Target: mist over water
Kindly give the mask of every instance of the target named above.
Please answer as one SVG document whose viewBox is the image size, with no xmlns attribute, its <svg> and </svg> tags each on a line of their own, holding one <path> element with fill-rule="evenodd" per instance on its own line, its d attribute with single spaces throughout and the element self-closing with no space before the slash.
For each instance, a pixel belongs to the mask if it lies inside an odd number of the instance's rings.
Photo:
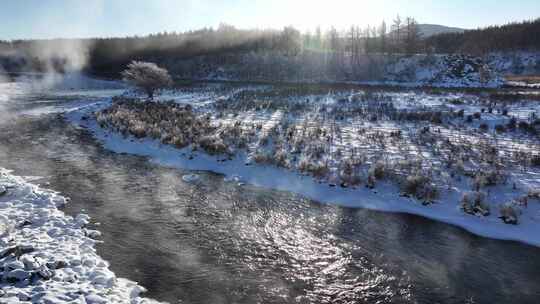
<svg viewBox="0 0 540 304">
<path fill-rule="evenodd" d="M 84 76 L 83 71 L 88 63 L 91 49 L 93 42 L 87 39 L 53 39 L 51 40 L 36 40 L 13 42 L 15 46 L 9 50 L 0 49 L 0 83 L 15 82 L 16 89 L 4 86 L 0 87 L 0 97 L 6 102 L 9 98 L 9 94 L 34 93 L 45 93 L 49 90 L 67 90 L 93 88 L 100 88 L 94 84 L 99 81 Z M 3 65 L 17 67 L 6 70 Z"/>
<path fill-rule="evenodd" d="M 238 185 L 224 180 L 223 176 L 201 172 L 198 183 L 186 183 L 181 178 L 187 172 L 162 167 L 151 163 L 146 158 L 112 153 L 105 150 L 86 131 L 69 125 L 58 112 L 98 100 L 116 86 L 103 88 L 97 83 L 88 82 L 85 90 L 71 89 L 69 84 L 57 90 L 41 91 L 24 90 L 24 84 L 13 82 L 2 88 L 8 99 L 1 102 L 5 107 L 2 113 L 10 118 L 0 123 L 0 165 L 72 198 L 65 211 L 73 216 L 83 209 L 93 218 L 93 227 L 103 232 L 103 243 L 98 246 L 99 254 L 109 261 L 117 275 L 137 281 L 150 290 L 147 296 L 175 303 L 280 303 L 535 303 L 540 295 L 540 264 L 535 261 L 540 249 L 516 243 L 491 240 L 474 236 L 460 229 L 414 216 L 345 208 L 322 204 L 289 193 Z"/>
</svg>

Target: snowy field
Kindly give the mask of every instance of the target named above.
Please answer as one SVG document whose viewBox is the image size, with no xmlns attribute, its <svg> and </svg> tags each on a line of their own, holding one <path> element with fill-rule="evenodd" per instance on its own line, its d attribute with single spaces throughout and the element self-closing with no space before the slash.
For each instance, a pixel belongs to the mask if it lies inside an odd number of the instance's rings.
<svg viewBox="0 0 540 304">
<path fill-rule="evenodd" d="M 539 126 L 537 101 L 528 95 L 504 96 L 483 94 L 364 91 L 323 91 L 265 86 L 241 88 L 216 85 L 208 89 L 202 87 L 164 93 L 159 103 L 149 104 L 132 99 L 133 93 L 78 109 L 67 114 L 68 119 L 91 132 L 110 150 L 148 156 L 159 164 L 196 170 L 208 170 L 225 174 L 227 179 L 239 185 L 246 183 L 298 193 L 319 201 L 348 206 L 417 214 L 460 226 L 479 235 L 502 239 L 516 240 L 540 246 L 540 167 L 538 131 Z M 186 176 L 186 180 L 196 182 L 196 176 Z"/>
<path fill-rule="evenodd" d="M 81 214 L 74 218 L 65 214 L 58 209 L 68 202 L 65 198 L 52 191 L 44 189 L 27 182 L 22 178 L 11 175 L 7 170 L 0 168 L 0 249 L 0 303 L 156 303 L 152 300 L 144 299 L 139 295 L 146 290 L 134 282 L 117 277 L 109 268 L 109 264 L 96 254 L 95 245 L 100 236 L 100 232 L 86 227 L 90 220 L 87 215 Z"/>
</svg>

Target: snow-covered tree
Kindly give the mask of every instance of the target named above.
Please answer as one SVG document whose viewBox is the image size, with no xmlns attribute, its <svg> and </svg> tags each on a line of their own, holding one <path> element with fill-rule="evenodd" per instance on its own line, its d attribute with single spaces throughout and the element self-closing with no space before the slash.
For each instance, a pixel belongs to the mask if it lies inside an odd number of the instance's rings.
<svg viewBox="0 0 540 304">
<path fill-rule="evenodd" d="M 156 90 L 169 86 L 173 82 L 167 70 L 163 68 L 158 67 L 155 63 L 138 61 L 132 61 L 122 73 L 123 80 L 130 84 L 135 86 L 145 91 L 150 99 L 153 99 Z"/>
</svg>

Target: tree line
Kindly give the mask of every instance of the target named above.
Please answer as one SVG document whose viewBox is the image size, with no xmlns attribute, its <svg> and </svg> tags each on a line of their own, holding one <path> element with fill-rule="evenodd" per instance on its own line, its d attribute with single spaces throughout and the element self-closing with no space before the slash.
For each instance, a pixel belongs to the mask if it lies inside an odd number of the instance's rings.
<svg viewBox="0 0 540 304">
<path fill-rule="evenodd" d="M 444 33 L 427 38 L 425 42 L 434 52 L 457 53 L 465 53 L 477 55 L 482 55 L 496 51 L 504 52 L 515 51 L 536 51 L 540 50 L 540 18 L 534 20 L 510 23 L 505 25 L 491 26 L 485 28 L 473 30 L 467 30 L 462 33 Z"/>
<path fill-rule="evenodd" d="M 345 30 L 338 30 L 333 27 L 323 30 L 319 27 L 314 30 L 303 33 L 291 26 L 286 27 L 281 30 L 239 29 L 227 24 L 222 24 L 217 28 L 204 28 L 196 31 L 176 32 L 166 32 L 141 37 L 73 39 L 0 41 L 0 63 L 9 70 L 9 64 L 15 65 L 23 63 L 31 66 L 44 68 L 52 66 L 61 68 L 73 53 L 84 52 L 85 65 L 88 72 L 118 75 L 128 63 L 134 60 L 154 62 L 164 64 L 200 56 L 211 56 L 219 62 L 231 60 L 230 54 L 255 53 L 269 53 L 292 57 L 307 53 L 323 55 L 328 65 L 338 67 L 346 63 L 357 64 L 367 55 L 410 55 L 420 53 L 459 53 L 482 54 L 495 51 L 540 50 L 540 19 L 456 33 L 441 34 L 424 38 L 417 21 L 411 17 L 402 18 L 398 16 L 388 24 L 383 20 L 379 25 L 366 27 L 352 26 Z M 73 50 L 67 47 L 70 43 L 78 46 Z M 18 61 L 5 59 L 19 56 Z M 58 45 L 63 46 L 58 53 Z"/>
</svg>

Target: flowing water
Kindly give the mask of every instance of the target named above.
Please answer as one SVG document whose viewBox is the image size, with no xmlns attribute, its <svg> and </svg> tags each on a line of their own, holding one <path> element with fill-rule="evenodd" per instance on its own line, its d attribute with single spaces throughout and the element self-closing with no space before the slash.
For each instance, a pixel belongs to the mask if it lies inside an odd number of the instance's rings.
<svg viewBox="0 0 540 304">
<path fill-rule="evenodd" d="M 406 214 L 386 213 L 321 204 L 297 195 L 228 182 L 221 175 L 198 171 L 201 177 L 195 184 L 182 181 L 185 171 L 162 167 L 140 157 L 106 151 L 84 130 L 73 127 L 63 119 L 61 112 L 66 109 L 88 103 L 120 92 L 109 88 L 31 93 L 11 84 L 0 97 L 0 165 L 71 198 L 64 212 L 74 215 L 82 210 L 92 217 L 95 225 L 103 234 L 103 243 L 98 246 L 98 253 L 109 261 L 117 275 L 139 282 L 149 290 L 147 296 L 172 303 L 511 303 L 540 303 L 540 248 L 517 243 L 481 238 L 449 225 Z"/>
</svg>

